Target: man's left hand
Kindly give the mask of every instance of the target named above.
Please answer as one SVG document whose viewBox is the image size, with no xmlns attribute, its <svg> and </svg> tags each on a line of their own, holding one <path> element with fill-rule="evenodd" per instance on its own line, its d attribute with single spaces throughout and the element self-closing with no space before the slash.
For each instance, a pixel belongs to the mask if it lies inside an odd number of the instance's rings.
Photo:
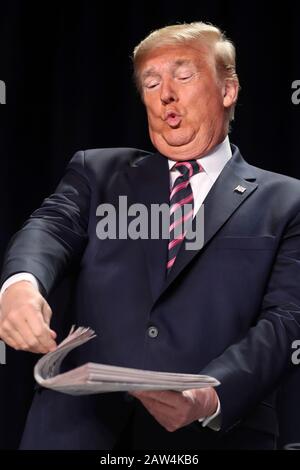
<svg viewBox="0 0 300 470">
<path fill-rule="evenodd" d="M 130 394 L 139 399 L 151 415 L 169 432 L 173 432 L 180 428 L 188 425 L 197 420 L 211 416 L 216 412 L 218 404 L 218 397 L 216 391 L 211 387 L 208 388 L 188 390 L 183 392 L 169 391 L 143 391 L 133 392 Z"/>
</svg>

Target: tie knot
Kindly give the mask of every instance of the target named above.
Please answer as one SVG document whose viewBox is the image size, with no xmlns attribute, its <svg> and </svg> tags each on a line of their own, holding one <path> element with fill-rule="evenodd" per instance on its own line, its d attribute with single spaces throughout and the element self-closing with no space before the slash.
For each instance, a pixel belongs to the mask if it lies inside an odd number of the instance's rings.
<svg viewBox="0 0 300 470">
<path fill-rule="evenodd" d="M 195 160 L 191 160 L 187 161 L 177 162 L 174 167 L 180 172 L 184 180 L 188 180 L 189 179 L 194 175 L 202 171 L 203 171 L 203 169 L 201 165 Z"/>
</svg>

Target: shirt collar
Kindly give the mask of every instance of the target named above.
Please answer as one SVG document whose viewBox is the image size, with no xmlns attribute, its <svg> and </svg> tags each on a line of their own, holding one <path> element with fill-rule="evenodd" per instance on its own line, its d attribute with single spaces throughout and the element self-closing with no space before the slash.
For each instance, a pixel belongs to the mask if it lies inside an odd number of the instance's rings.
<svg viewBox="0 0 300 470">
<path fill-rule="evenodd" d="M 216 178 L 220 173 L 229 159 L 232 157 L 232 153 L 228 136 L 227 135 L 223 142 L 215 147 L 205 156 L 198 159 L 197 160 L 204 170 L 207 175 Z M 176 163 L 174 160 L 168 159 L 169 170 L 172 171 Z"/>
</svg>

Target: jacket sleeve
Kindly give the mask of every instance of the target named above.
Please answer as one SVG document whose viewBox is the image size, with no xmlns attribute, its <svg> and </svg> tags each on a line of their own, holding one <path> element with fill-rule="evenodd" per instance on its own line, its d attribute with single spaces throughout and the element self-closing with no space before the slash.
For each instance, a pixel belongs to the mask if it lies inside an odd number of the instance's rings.
<svg viewBox="0 0 300 470">
<path fill-rule="evenodd" d="M 262 304 L 261 311 L 257 322 L 241 340 L 227 348 L 223 353 L 208 364 L 201 373 L 208 374 L 217 378 L 222 383 L 216 390 L 220 399 L 222 420 L 222 430 L 229 430 L 239 423 L 257 404 L 276 388 L 285 373 L 295 367 L 292 362 L 293 348 L 293 342 L 300 339 L 300 214 L 298 214 L 289 225 L 286 230 L 276 257 Z"/>
<path fill-rule="evenodd" d="M 87 242 L 87 228 L 89 216 L 90 196 L 90 190 L 85 168 L 85 156 L 83 151 L 79 151 L 74 156 L 68 166 L 65 174 L 54 193 L 44 201 L 40 208 L 35 211 L 25 223 L 21 230 L 16 233 L 10 242 L 5 255 L 1 279 L 1 284 L 10 276 L 19 272 L 27 272 L 33 274 L 40 283 L 44 295 L 48 295 L 52 288 L 63 274 L 70 263 L 80 256 Z"/>
</svg>

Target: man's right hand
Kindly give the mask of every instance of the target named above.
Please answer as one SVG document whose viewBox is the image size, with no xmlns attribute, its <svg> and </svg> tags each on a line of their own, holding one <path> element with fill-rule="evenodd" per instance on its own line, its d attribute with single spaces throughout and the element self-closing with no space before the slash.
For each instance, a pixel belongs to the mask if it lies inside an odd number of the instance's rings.
<svg viewBox="0 0 300 470">
<path fill-rule="evenodd" d="M 29 281 L 19 281 L 8 287 L 2 294 L 0 304 L 0 339 L 3 339 L 7 344 L 15 349 L 28 351 L 38 353 L 45 353 L 55 350 L 56 346 L 55 338 L 56 334 L 50 327 L 50 321 L 52 314 L 51 308 L 43 297 Z"/>
</svg>

